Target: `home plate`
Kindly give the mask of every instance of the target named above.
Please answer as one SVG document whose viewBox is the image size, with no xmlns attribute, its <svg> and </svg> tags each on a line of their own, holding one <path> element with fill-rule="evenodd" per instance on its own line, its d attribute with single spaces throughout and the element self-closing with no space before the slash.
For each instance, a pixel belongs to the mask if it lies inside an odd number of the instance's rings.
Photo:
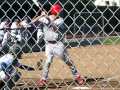
<svg viewBox="0 0 120 90">
<path fill-rule="evenodd" d="M 73 87 L 72 89 L 74 90 L 78 90 L 82 89 L 87 90 L 88 88 L 88 90 L 92 88 L 88 87 L 84 87 L 86 86 L 80 87 L 81 86 L 77 87 Z"/>
</svg>

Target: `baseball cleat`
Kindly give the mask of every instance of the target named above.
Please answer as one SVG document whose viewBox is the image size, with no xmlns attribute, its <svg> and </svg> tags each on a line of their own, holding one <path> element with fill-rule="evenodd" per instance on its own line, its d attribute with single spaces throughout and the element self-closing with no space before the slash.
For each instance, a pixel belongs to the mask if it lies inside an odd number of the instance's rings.
<svg viewBox="0 0 120 90">
<path fill-rule="evenodd" d="M 83 77 L 78 76 L 75 78 L 75 82 L 80 85 L 86 84 L 85 83 L 85 79 L 81 78 Z"/>
<path fill-rule="evenodd" d="M 37 86 L 41 86 L 40 87 L 48 85 L 47 84 L 47 80 L 41 79 L 37 81 Z"/>
</svg>

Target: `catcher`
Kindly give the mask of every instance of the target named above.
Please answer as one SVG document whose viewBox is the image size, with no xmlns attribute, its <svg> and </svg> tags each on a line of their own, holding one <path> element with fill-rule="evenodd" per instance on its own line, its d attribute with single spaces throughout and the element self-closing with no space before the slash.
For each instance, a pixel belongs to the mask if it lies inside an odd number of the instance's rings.
<svg viewBox="0 0 120 90">
<path fill-rule="evenodd" d="M 20 79 L 21 75 L 20 71 L 19 73 L 18 70 L 15 68 L 19 67 L 18 68 L 30 71 L 35 69 L 32 67 L 27 66 L 20 63 L 18 59 L 16 57 L 14 53 L 16 53 L 11 51 L 10 52 L 10 53 L 3 55 L 0 59 L 0 89 L 3 90 L 10 90 L 15 86 L 15 82 L 16 82 Z"/>
</svg>

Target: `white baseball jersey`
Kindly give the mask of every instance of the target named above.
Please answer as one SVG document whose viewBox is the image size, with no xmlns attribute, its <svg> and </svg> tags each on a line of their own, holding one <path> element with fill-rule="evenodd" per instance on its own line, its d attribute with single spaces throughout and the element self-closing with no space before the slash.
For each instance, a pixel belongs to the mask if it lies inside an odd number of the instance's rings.
<svg viewBox="0 0 120 90">
<path fill-rule="evenodd" d="M 57 41 L 58 39 L 58 33 L 55 32 L 49 29 L 49 30 L 46 31 L 44 35 L 44 38 L 46 42 L 49 41 Z"/>
<path fill-rule="evenodd" d="M 44 16 L 40 18 L 39 21 L 45 25 L 43 26 L 43 33 L 42 30 L 40 30 L 37 32 L 37 42 L 40 36 L 42 36 L 44 32 L 44 39 L 47 43 L 48 41 L 58 41 L 60 39 L 60 36 L 59 36 L 60 34 L 58 33 L 58 31 L 54 31 L 53 27 L 56 27 L 62 24 L 63 24 L 64 21 L 63 21 L 63 18 L 58 18 L 58 19 L 53 20 L 54 19 L 54 17 L 52 17 L 52 15 L 48 17 Z M 54 26 L 52 27 L 52 25 Z M 58 29 L 56 28 L 58 30 Z M 52 23 L 51 23 L 52 22 Z M 51 27 L 50 26 L 51 26 Z"/>
<path fill-rule="evenodd" d="M 49 19 L 44 16 L 42 17 L 38 20 L 40 22 L 39 27 L 39 29 L 37 31 L 37 43 L 42 41 L 42 39 L 44 35 L 44 32 L 48 29 L 47 25 L 51 22 L 48 20 Z"/>
<path fill-rule="evenodd" d="M 59 18 L 53 21 L 55 22 L 52 22 L 56 25 L 58 25 L 58 26 L 64 23 L 63 17 L 62 19 L 61 17 Z"/>
<path fill-rule="evenodd" d="M 2 63 L 4 63 L 9 66 L 10 65 L 11 65 L 14 59 L 13 55 L 9 54 L 8 54 L 4 55 L 4 56 L 0 58 L 0 69 L 2 69 L 1 66 Z"/>
<path fill-rule="evenodd" d="M 50 23 L 48 19 L 44 16 L 42 17 L 37 21 L 39 21 L 45 24 L 49 24 Z"/>
<path fill-rule="evenodd" d="M 45 34 L 44 33 L 45 37 L 45 41 L 57 41 L 62 37 L 58 36 L 60 35 L 59 33 L 58 29 L 59 30 L 57 26 L 61 25 L 63 23 L 63 19 L 61 18 L 57 18 L 59 19 L 56 19 L 52 22 L 54 23 L 50 23 L 54 25 L 53 26 L 52 28 L 51 26 L 50 28 L 48 27 L 44 27 L 44 32 Z M 55 27 L 56 27 L 57 30 L 55 31 L 54 32 L 54 28 L 53 27 Z"/>
</svg>

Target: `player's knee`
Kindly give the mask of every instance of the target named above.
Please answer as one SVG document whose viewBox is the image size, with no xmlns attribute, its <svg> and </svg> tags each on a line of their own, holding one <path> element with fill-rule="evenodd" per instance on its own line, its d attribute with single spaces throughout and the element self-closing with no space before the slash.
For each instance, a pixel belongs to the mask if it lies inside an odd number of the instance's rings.
<svg viewBox="0 0 120 90">
<path fill-rule="evenodd" d="M 53 55 L 46 54 L 47 56 L 46 64 L 47 63 L 52 63 L 53 57 Z"/>
<path fill-rule="evenodd" d="M 51 61 L 49 60 L 48 59 L 45 63 L 45 65 L 47 65 L 51 64 Z"/>
<path fill-rule="evenodd" d="M 49 68 L 52 62 L 52 60 L 51 59 L 47 59 L 45 62 L 44 67 L 48 67 Z"/>
</svg>

